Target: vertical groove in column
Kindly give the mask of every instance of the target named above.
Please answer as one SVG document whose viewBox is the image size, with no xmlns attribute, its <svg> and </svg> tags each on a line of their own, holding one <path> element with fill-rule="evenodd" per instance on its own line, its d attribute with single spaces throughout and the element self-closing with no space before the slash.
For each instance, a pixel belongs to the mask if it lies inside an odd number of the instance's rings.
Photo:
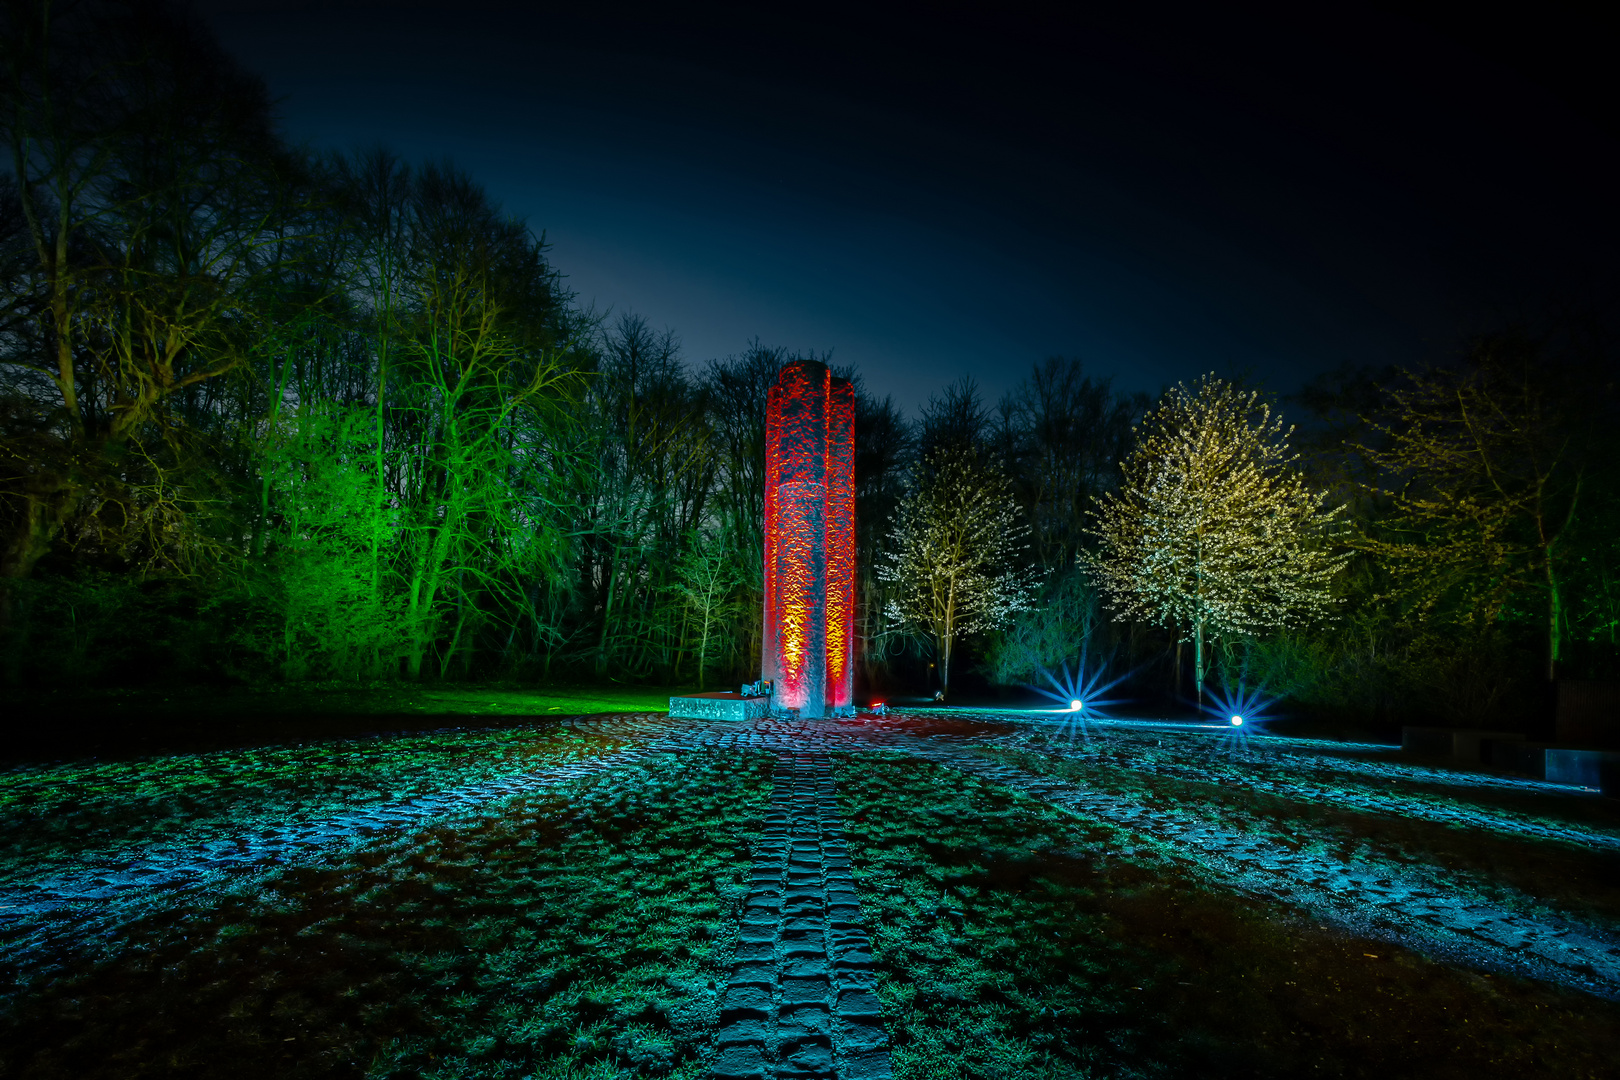
<svg viewBox="0 0 1620 1080">
<path fill-rule="evenodd" d="M 780 1080 L 884 1080 L 892 1076 L 870 955 L 839 820 L 829 758 L 825 752 L 787 750 L 778 757 L 773 796 L 745 904 L 735 965 L 721 1007 L 716 1080 L 774 1077 Z"/>
</svg>

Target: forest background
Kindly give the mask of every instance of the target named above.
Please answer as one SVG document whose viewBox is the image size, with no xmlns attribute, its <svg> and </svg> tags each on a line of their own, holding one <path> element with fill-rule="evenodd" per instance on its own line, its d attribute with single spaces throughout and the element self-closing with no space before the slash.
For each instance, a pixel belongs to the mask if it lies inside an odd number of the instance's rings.
<svg viewBox="0 0 1620 1080">
<path fill-rule="evenodd" d="M 0 685 L 16 688 L 410 680 L 622 681 L 722 685 L 758 677 L 765 393 L 783 364 L 801 355 L 760 341 L 727 358 L 684 358 L 675 332 L 577 304 L 539 236 L 448 162 L 404 163 L 382 149 L 318 158 L 283 143 L 261 83 L 235 67 L 197 20 L 163 4 L 87 3 L 42 21 L 38 3 L 6 3 L 0 125 L 10 160 L 0 194 Z M 1342 514 L 1317 542 L 1351 554 L 1333 584 L 1334 618 L 1215 641 L 1214 679 L 1269 687 L 1296 711 L 1393 723 L 1423 716 L 1488 725 L 1543 712 L 1554 680 L 1612 678 L 1620 652 L 1614 347 L 1588 306 L 1481 333 L 1422 371 L 1343 369 L 1280 404 L 1301 427 L 1290 464 Z M 1188 700 L 1185 626 L 1116 618 L 1080 566 L 1097 541 L 1092 511 L 1115 486 L 1153 402 L 1064 357 L 1037 361 L 1017 392 L 988 403 L 968 380 L 942 387 L 915 423 L 827 357 L 856 383 L 859 692 L 932 691 L 933 647 L 925 634 L 891 619 L 893 582 L 879 577 L 900 504 L 944 454 L 971 457 L 1004 475 L 1028 537 L 1015 570 L 1035 586 L 1035 603 L 959 645 L 953 690 L 1019 686 L 1080 655 L 1111 658 L 1139 701 Z"/>
</svg>

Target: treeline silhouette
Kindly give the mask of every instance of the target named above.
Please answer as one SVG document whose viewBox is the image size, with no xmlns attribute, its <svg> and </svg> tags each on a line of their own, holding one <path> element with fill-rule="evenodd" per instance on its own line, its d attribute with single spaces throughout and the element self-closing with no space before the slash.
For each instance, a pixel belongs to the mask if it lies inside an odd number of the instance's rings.
<svg viewBox="0 0 1620 1080">
<path fill-rule="evenodd" d="M 70 687 L 168 680 L 609 679 L 726 684 L 758 674 L 765 389 L 795 352 L 756 341 L 732 356 L 693 363 L 672 332 L 581 306 L 565 287 L 543 239 L 449 162 L 405 163 L 384 149 L 321 157 L 294 150 L 278 136 L 264 86 L 236 67 L 185 8 L 153 2 L 6 0 L 2 127 L 11 168 L 0 182 L 0 673 L 8 686 Z M 1479 339 L 1433 373 L 1346 371 L 1316 382 L 1302 397 L 1311 479 L 1353 507 L 1340 541 L 1358 552 L 1340 583 L 1342 618 L 1306 632 L 1218 643 L 1219 678 L 1265 682 L 1298 706 L 1385 720 L 1425 712 L 1478 722 L 1531 708 L 1548 678 L 1608 675 L 1620 644 L 1620 558 L 1613 476 L 1613 383 L 1605 340 L 1564 323 L 1558 332 L 1506 332 Z M 1019 684 L 1087 649 L 1136 671 L 1141 694 L 1188 694 L 1177 629 L 1112 619 L 1077 566 L 1095 499 L 1114 484 L 1149 398 L 1119 393 L 1072 358 L 1035 363 L 1018 391 L 990 405 L 969 380 L 941 388 L 915 424 L 890 400 L 858 394 L 859 686 L 927 688 L 927 643 L 890 622 L 877 558 L 917 464 L 938 446 L 972 447 L 1003 462 L 1032 531 L 1026 558 L 1042 580 L 1040 601 L 1007 628 L 969 643 L 970 667 L 988 684 Z"/>
</svg>

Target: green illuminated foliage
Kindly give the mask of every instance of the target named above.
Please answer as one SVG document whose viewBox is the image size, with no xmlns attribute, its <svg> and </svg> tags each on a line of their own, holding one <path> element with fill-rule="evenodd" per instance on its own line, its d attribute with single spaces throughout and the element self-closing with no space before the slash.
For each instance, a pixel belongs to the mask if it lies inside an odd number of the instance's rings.
<svg viewBox="0 0 1620 1080">
<path fill-rule="evenodd" d="M 269 558 L 282 621 L 279 645 L 282 673 L 289 677 L 373 678 L 396 670 L 407 644 L 404 602 L 397 589 L 378 588 L 373 565 L 378 553 L 396 554 L 402 523 L 368 456 L 369 418 L 364 411 L 312 402 L 283 418 L 271 434 L 261 460 L 271 504 L 277 512 Z"/>
<path fill-rule="evenodd" d="M 675 589 L 685 605 L 688 625 L 682 639 L 696 638 L 692 652 L 700 691 L 704 687 L 705 675 L 713 659 L 729 651 L 739 614 L 742 577 L 738 565 L 739 561 L 730 532 L 723 530 L 705 535 L 693 529 L 686 537 L 680 557 L 675 567 Z"/>
<path fill-rule="evenodd" d="M 1360 544 L 1390 568 L 1398 597 L 1421 618 L 1473 624 L 1477 632 L 1511 615 L 1515 604 L 1540 599 L 1547 679 L 1555 679 L 1569 627 L 1567 578 L 1579 569 L 1570 544 L 1579 512 L 1608 494 L 1598 468 L 1597 432 L 1603 395 L 1581 377 L 1584 373 L 1545 354 L 1537 342 L 1513 334 L 1483 340 L 1462 365 L 1408 373 L 1386 388 L 1381 420 L 1373 429 L 1383 440 L 1366 454 L 1383 471 L 1392 512 L 1369 529 Z"/>
</svg>

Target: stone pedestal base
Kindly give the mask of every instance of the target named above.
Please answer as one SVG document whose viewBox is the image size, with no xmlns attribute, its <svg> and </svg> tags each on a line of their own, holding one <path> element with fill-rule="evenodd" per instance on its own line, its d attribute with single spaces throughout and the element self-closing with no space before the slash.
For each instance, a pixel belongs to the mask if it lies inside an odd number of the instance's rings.
<svg viewBox="0 0 1620 1080">
<path fill-rule="evenodd" d="M 670 698 L 669 713 L 670 717 L 732 721 L 742 721 L 764 718 L 770 698 L 762 696 L 749 698 L 733 692 L 712 692 Z"/>
<path fill-rule="evenodd" d="M 796 708 L 776 706 L 772 705 L 766 709 L 765 715 L 777 720 L 798 720 L 807 718 L 803 715 L 806 710 Z M 834 719 L 853 718 L 858 715 L 859 711 L 855 706 L 829 707 L 821 718 Z"/>
</svg>

